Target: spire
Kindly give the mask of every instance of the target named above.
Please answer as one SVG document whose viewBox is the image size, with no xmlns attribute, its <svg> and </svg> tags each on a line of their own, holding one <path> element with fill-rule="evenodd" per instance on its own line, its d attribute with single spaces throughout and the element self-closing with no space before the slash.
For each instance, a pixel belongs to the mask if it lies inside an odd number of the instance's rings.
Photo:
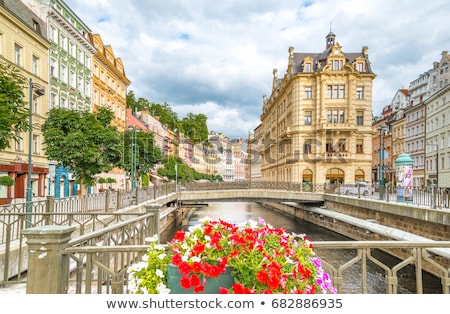
<svg viewBox="0 0 450 314">
<path fill-rule="evenodd" d="M 330 30 L 327 36 L 326 37 L 326 49 L 328 49 L 335 44 L 335 39 L 336 35 L 332 32 L 332 23 L 330 20 Z"/>
</svg>

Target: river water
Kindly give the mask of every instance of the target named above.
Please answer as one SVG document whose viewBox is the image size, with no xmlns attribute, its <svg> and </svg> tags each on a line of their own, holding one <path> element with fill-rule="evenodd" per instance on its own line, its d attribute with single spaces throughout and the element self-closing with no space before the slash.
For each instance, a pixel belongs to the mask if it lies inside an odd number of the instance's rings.
<svg viewBox="0 0 450 314">
<path fill-rule="evenodd" d="M 304 234 L 313 241 L 346 241 L 351 239 L 326 229 L 284 213 L 267 208 L 256 203 L 238 202 L 217 202 L 195 210 L 190 216 L 188 224 L 185 228 L 199 223 L 199 219 L 207 217 L 218 218 L 231 222 L 243 222 L 251 219 L 256 220 L 261 217 L 268 223 L 277 228 L 284 228 L 289 232 L 293 232 L 297 234 Z M 376 294 L 381 294 L 386 293 L 385 272 L 375 265 L 368 261 L 367 270 L 367 293 Z M 357 294 L 361 292 L 361 266 L 357 263 L 344 271 L 343 293 Z M 327 261 L 336 267 L 345 263 L 352 259 L 355 255 L 355 250 L 324 250 L 314 249 L 318 257 Z M 415 282 L 415 275 L 413 267 L 407 267 L 398 273 L 399 279 L 398 294 L 407 294 L 416 293 Z M 442 290 L 439 279 L 424 272 L 423 277 L 424 286 L 423 291 L 428 294 L 437 293 L 442 293 Z M 371 255 L 380 260 L 391 267 L 399 262 L 399 260 L 379 251 L 373 251 Z M 161 236 L 161 243 L 168 242 L 179 227 L 175 227 L 165 231 Z"/>
</svg>

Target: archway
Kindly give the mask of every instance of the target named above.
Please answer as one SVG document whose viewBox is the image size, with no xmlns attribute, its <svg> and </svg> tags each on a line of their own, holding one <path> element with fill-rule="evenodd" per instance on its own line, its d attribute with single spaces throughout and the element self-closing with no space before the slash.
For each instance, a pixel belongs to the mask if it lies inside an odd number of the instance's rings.
<svg viewBox="0 0 450 314">
<path fill-rule="evenodd" d="M 305 191 L 310 191 L 312 190 L 313 178 L 313 172 L 309 169 L 305 169 L 302 174 L 302 189 Z"/>
<path fill-rule="evenodd" d="M 365 178 L 364 171 L 360 169 L 357 169 L 355 172 L 355 182 L 358 181 L 365 181 Z"/>
<path fill-rule="evenodd" d="M 328 170 L 326 174 L 326 183 L 329 184 L 333 185 L 342 184 L 344 183 L 344 171 L 338 168 L 332 168 Z"/>
</svg>

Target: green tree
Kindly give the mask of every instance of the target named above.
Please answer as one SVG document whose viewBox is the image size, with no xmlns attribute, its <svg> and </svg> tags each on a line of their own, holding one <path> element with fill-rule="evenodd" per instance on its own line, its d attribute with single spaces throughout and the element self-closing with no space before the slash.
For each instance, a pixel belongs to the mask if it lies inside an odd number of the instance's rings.
<svg viewBox="0 0 450 314">
<path fill-rule="evenodd" d="M 97 174 L 110 171 L 115 166 L 119 166 L 122 156 L 120 135 L 116 128 L 111 125 L 113 117 L 113 112 L 105 108 L 100 108 L 98 112 L 94 113 L 87 111 L 77 111 L 60 108 L 50 110 L 48 118 L 42 127 L 44 138 L 45 150 L 49 159 L 55 161 L 73 172 L 74 176 L 81 185 L 82 194 L 86 194 L 86 186 L 93 186 Z"/>
<path fill-rule="evenodd" d="M 183 133 L 194 143 L 202 143 L 208 141 L 208 133 L 207 122 L 206 124 L 207 119 L 206 115 L 202 114 L 196 114 L 190 113 L 182 119 L 181 124 Z"/>
<path fill-rule="evenodd" d="M 161 150 L 155 145 L 154 138 L 153 134 L 149 132 L 136 132 L 136 165 L 137 163 L 136 172 L 136 176 L 141 177 L 145 174 L 150 172 L 153 168 L 155 164 L 161 162 L 162 156 Z M 127 173 L 131 173 L 132 163 L 132 145 L 131 140 L 133 131 L 129 130 L 124 132 L 122 139 L 123 141 L 123 149 L 124 153 L 121 162 L 121 168 L 125 169 Z"/>
<path fill-rule="evenodd" d="M 28 119 L 29 115 L 29 111 L 26 105 L 27 103 L 24 98 L 24 91 L 26 80 L 18 71 L 17 68 L 3 62 L 0 62 L 0 151 L 10 147 L 10 140 L 13 139 L 18 142 L 20 138 L 17 134 L 30 130 L 29 129 Z"/>
<path fill-rule="evenodd" d="M 162 105 L 154 103 L 153 103 L 151 104 L 150 104 L 148 109 L 151 115 L 159 117 L 159 121 L 164 124 L 168 126 L 170 129 L 175 130 L 180 130 L 180 121 L 179 121 L 177 113 L 166 103 Z"/>
</svg>

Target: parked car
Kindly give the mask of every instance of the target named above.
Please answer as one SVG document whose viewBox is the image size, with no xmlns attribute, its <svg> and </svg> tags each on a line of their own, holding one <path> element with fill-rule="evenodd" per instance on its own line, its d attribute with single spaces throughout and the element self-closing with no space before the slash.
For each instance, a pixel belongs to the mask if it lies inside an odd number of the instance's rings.
<svg viewBox="0 0 450 314">
<path fill-rule="evenodd" d="M 346 184 L 336 188 L 335 192 L 340 194 L 351 195 L 349 194 L 358 195 L 358 190 L 361 195 L 365 196 L 369 195 L 369 187 L 367 183 L 368 182 L 360 181 L 353 184 Z"/>
</svg>

